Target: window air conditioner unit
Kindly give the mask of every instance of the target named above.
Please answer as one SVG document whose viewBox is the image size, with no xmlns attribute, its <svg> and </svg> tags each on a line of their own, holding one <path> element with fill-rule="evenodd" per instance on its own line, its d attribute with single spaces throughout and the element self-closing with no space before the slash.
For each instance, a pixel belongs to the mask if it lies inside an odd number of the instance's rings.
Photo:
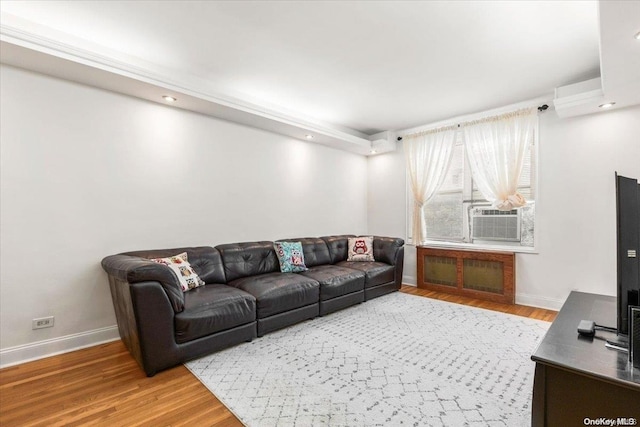
<svg viewBox="0 0 640 427">
<path fill-rule="evenodd" d="M 519 242 L 521 238 L 521 216 L 519 210 L 503 211 L 485 207 L 476 207 L 471 210 L 471 234 L 473 240 L 498 241 Z"/>
</svg>

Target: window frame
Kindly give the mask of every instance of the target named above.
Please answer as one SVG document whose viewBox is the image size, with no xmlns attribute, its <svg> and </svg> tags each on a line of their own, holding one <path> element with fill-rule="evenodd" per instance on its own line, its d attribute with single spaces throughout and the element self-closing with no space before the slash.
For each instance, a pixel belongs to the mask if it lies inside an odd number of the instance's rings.
<svg viewBox="0 0 640 427">
<path fill-rule="evenodd" d="M 511 244 L 498 241 L 494 244 L 485 242 L 479 243 L 470 242 L 469 213 L 474 207 L 481 206 L 484 202 L 489 205 L 487 200 L 472 200 L 473 194 L 473 180 L 465 148 L 463 152 L 464 160 L 464 173 L 462 193 L 462 220 L 463 236 L 458 241 L 447 237 L 439 238 L 435 237 L 427 239 L 424 246 L 450 248 L 471 249 L 493 251 L 504 251 L 524 253 L 538 253 L 537 248 L 538 236 L 540 232 L 539 227 L 539 203 L 538 199 L 539 191 L 538 181 L 539 171 L 539 121 L 535 129 L 531 154 L 530 169 L 530 182 L 529 187 L 517 187 L 529 189 L 534 201 L 527 201 L 535 205 L 534 218 L 533 246 L 523 246 L 519 244 Z M 410 179 L 407 172 L 405 175 L 406 201 L 406 244 L 415 246 L 412 235 L 412 222 L 413 198 Z M 464 146 L 463 132 L 458 129 L 455 144 Z M 436 192 L 437 195 L 444 194 L 457 194 L 459 190 L 445 190 Z"/>
</svg>

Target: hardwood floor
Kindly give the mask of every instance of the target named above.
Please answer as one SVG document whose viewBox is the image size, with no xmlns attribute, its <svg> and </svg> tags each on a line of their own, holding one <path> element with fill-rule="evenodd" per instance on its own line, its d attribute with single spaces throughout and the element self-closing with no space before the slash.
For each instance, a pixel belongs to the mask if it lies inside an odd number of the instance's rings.
<svg viewBox="0 0 640 427">
<path fill-rule="evenodd" d="M 0 370 L 0 426 L 83 426 L 90 425 L 113 426 L 178 426 L 182 425 L 197 426 L 242 426 L 239 420 L 182 365 L 159 373 L 148 379 L 121 341 L 109 343 Z"/>
<path fill-rule="evenodd" d="M 439 292 L 420 289 L 413 286 L 402 285 L 401 291 L 406 293 L 455 303 L 487 309 L 521 316 L 551 322 L 555 319 L 557 312 L 555 311 L 527 306 L 507 304 L 494 302 Z"/>
<path fill-rule="evenodd" d="M 129 426 L 149 425 L 154 426 L 243 426 L 238 419 L 182 365 L 162 372 L 148 379 L 120 341 L 109 343 L 0 370 L 0 426 Z M 403 286 L 401 291 L 409 294 L 438 299 L 552 322 L 557 312 L 523 306 L 502 304 L 419 289 L 411 286 Z"/>
</svg>

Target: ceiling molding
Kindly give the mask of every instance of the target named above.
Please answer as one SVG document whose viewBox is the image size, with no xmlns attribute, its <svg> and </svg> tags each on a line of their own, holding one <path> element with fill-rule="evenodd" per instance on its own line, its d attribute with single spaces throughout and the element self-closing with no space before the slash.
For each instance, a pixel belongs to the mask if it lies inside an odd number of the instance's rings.
<svg viewBox="0 0 640 427">
<path fill-rule="evenodd" d="M 556 88 L 556 94 L 554 104 L 558 116 L 564 118 L 591 114 L 623 108 L 640 104 L 640 42 L 633 37 L 638 32 L 638 21 L 634 18 L 640 15 L 640 1 L 601 1 L 598 3 L 600 30 L 600 59 L 601 77 Z M 606 103 L 615 103 L 612 107 L 605 110 L 599 107 Z"/>
<path fill-rule="evenodd" d="M 6 25 L 7 15 L 3 13 L 3 22 L 0 26 L 0 61 L 5 64 L 104 89 L 167 105 L 162 99 L 162 95 L 169 94 L 178 98 L 178 102 L 170 106 L 200 113 L 305 141 L 324 145 L 361 155 L 370 155 L 372 148 L 371 140 L 347 132 L 329 124 L 289 114 L 239 99 L 203 91 L 204 84 L 196 78 L 189 82 L 177 81 L 164 74 L 87 49 L 77 47 L 67 43 L 13 26 Z M 312 135 L 313 139 L 309 140 L 306 135 Z"/>
</svg>

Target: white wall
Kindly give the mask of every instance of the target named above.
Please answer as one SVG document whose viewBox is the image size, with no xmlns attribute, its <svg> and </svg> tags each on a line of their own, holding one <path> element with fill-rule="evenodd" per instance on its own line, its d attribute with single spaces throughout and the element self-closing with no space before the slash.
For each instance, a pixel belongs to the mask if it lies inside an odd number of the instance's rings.
<svg viewBox="0 0 640 427">
<path fill-rule="evenodd" d="M 0 67 L 0 365 L 118 336 L 106 276 L 98 263 L 104 256 L 127 250 L 161 248 L 340 233 L 367 233 L 403 237 L 406 231 L 405 169 L 402 151 L 367 158 L 172 108 L 8 67 Z M 640 179 L 640 107 L 560 120 L 551 110 L 541 115 L 537 253 L 517 255 L 517 302 L 557 309 L 572 289 L 615 295 L 615 209 L 614 172 Z M 415 283 L 415 248 L 406 247 L 405 282 Z M 31 331 L 31 318 L 55 315 L 54 328 Z"/>
<path fill-rule="evenodd" d="M 0 72 L 1 171 L 0 250 L 0 354 L 3 364 L 82 343 L 90 344 L 100 337 L 118 337 L 107 278 L 99 263 L 104 256 L 128 250 L 189 246 L 344 233 L 366 233 L 367 221 L 367 161 L 364 157 L 192 113 L 2 65 Z M 55 315 L 55 327 L 32 331 L 32 318 Z"/>
<path fill-rule="evenodd" d="M 539 193 L 537 199 L 537 254 L 518 254 L 516 258 L 516 303 L 559 309 L 571 290 L 612 295 L 616 295 L 615 173 L 640 179 L 640 107 L 635 107 L 566 119 L 559 119 L 553 110 L 540 115 L 539 174 Z M 369 158 L 369 193 L 368 207 L 369 233 L 406 236 L 405 171 L 404 157 L 401 146 L 396 152 Z M 405 282 L 415 284 L 416 267 L 415 248 L 408 245 L 405 250 Z"/>
</svg>

